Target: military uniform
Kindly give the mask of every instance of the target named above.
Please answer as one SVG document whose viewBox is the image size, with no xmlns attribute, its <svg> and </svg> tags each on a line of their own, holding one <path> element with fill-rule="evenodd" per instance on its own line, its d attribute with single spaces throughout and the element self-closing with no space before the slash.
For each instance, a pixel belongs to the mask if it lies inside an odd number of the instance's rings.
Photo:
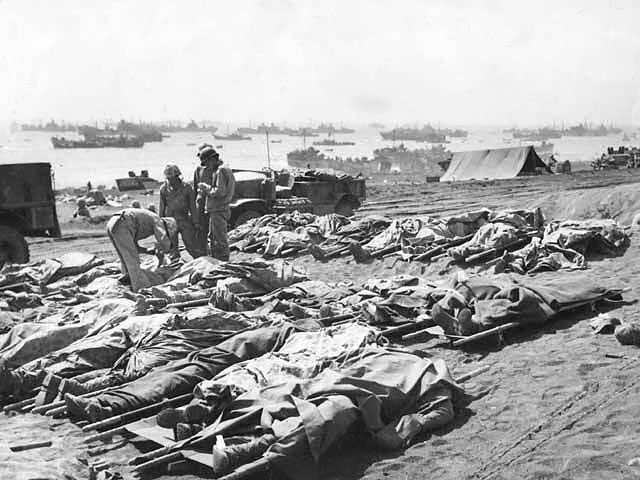
<svg viewBox="0 0 640 480">
<path fill-rule="evenodd" d="M 235 192 L 235 179 L 231 169 L 224 167 L 219 167 L 215 172 L 212 179 L 211 189 L 207 195 L 206 210 L 210 218 L 209 232 L 210 230 L 212 256 L 221 260 L 229 261 L 229 248 L 227 230 L 227 225 L 230 218 L 230 204 Z"/>
<path fill-rule="evenodd" d="M 179 232 L 181 236 L 187 252 L 194 258 L 202 256 L 206 254 L 206 248 L 202 248 L 195 226 L 195 222 L 199 221 L 196 205 L 195 195 L 193 189 L 190 185 L 183 183 L 177 188 L 172 188 L 167 182 L 160 188 L 160 202 L 159 215 L 162 217 L 171 217 L 175 219 L 177 223 Z M 173 254 L 178 254 L 177 245 Z"/>
<path fill-rule="evenodd" d="M 198 186 L 201 182 L 211 186 L 213 181 L 214 170 L 209 166 L 198 166 L 194 173 L 194 181 L 193 186 L 197 193 L 196 198 L 196 210 L 198 214 L 199 229 L 196 233 L 196 240 L 199 250 L 206 254 L 208 250 L 208 245 L 211 241 L 210 234 L 210 218 L 206 211 L 206 195 L 199 191 Z"/>
<path fill-rule="evenodd" d="M 107 233 L 117 253 L 121 263 L 121 270 L 124 275 L 128 275 L 131 283 L 131 287 L 134 292 L 150 286 L 152 282 L 141 268 L 138 250 L 138 241 L 153 235 L 156 239 L 159 249 L 168 254 L 172 249 L 171 235 L 177 235 L 176 222 L 172 218 L 164 219 L 150 211 L 141 209 L 129 208 L 113 216 L 107 223 Z"/>
</svg>

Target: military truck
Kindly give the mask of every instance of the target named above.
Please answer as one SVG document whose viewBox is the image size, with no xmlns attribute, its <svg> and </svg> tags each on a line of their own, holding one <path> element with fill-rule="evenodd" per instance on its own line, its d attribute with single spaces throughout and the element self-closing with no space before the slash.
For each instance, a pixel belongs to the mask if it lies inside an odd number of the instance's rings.
<svg viewBox="0 0 640 480">
<path fill-rule="evenodd" d="M 26 263 L 29 259 L 29 251 L 25 236 L 47 236 L 56 237 L 60 236 L 60 232 L 55 203 L 55 198 L 52 182 L 52 172 L 50 163 L 30 163 L 26 164 L 8 164 L 0 165 L 0 267 L 7 263 Z"/>
<path fill-rule="evenodd" d="M 637 168 L 640 164 L 640 148 L 634 147 L 621 146 L 617 148 L 609 147 L 608 146 L 606 154 L 604 153 L 599 157 L 595 158 L 591 165 L 593 170 L 617 169 L 624 168 Z"/>
<path fill-rule="evenodd" d="M 258 171 L 237 169 L 234 173 L 255 173 L 258 177 L 247 180 L 236 180 L 236 191 L 231 207 L 230 227 L 235 227 L 251 219 L 270 213 L 282 213 L 294 211 L 309 212 L 317 214 L 336 213 L 350 217 L 366 197 L 365 179 L 347 176 L 339 177 L 335 175 L 311 172 L 278 172 L 271 170 Z"/>
</svg>

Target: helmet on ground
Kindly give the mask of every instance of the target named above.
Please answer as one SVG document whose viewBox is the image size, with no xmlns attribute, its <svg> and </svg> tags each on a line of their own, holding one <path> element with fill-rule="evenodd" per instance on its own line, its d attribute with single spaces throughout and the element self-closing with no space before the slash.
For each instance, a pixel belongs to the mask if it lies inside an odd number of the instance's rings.
<svg viewBox="0 0 640 480">
<path fill-rule="evenodd" d="M 174 164 L 167 164 L 165 167 L 164 172 L 164 176 L 167 178 L 177 177 L 181 176 L 181 172 L 178 166 Z"/>
</svg>

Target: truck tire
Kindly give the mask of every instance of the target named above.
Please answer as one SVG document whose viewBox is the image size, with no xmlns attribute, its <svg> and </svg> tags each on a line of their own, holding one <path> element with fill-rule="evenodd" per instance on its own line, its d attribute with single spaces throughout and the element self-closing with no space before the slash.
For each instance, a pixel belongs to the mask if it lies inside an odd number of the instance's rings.
<svg viewBox="0 0 640 480">
<path fill-rule="evenodd" d="M 29 250 L 28 245 L 23 235 L 16 230 L 8 226 L 0 225 L 0 267 L 4 266 L 7 263 L 25 263 L 29 261 Z"/>
<path fill-rule="evenodd" d="M 354 214 L 354 210 L 360 207 L 360 203 L 355 199 L 350 197 L 346 197 L 341 199 L 336 206 L 334 210 L 335 213 L 342 216 L 349 217 Z"/>
<path fill-rule="evenodd" d="M 244 223 L 254 218 L 258 218 L 264 215 L 256 210 L 250 210 L 244 210 L 239 212 L 235 218 L 232 218 L 231 225 L 233 229 Z"/>
</svg>

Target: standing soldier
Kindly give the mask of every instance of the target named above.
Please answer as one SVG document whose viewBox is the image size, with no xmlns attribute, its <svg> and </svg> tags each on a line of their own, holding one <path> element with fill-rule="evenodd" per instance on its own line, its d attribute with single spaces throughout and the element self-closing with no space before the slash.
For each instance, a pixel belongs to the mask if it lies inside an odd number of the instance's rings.
<svg viewBox="0 0 640 480">
<path fill-rule="evenodd" d="M 199 214 L 196 207 L 194 190 L 190 185 L 186 184 L 182 181 L 180 169 L 175 165 L 169 163 L 164 170 L 164 174 L 166 181 L 160 190 L 159 217 L 171 217 L 175 219 L 184 244 L 187 251 L 194 259 L 206 254 L 206 250 L 201 249 L 197 238 L 196 229 L 196 225 L 199 226 Z M 177 250 L 172 254 L 175 256 L 180 256 Z"/>
<path fill-rule="evenodd" d="M 222 163 L 217 152 L 211 147 L 206 147 L 200 151 L 200 160 L 206 165 L 206 169 L 212 169 L 212 179 L 210 184 L 205 181 L 197 183 L 198 195 L 206 199 L 206 210 L 210 220 L 209 229 L 211 241 L 211 252 L 213 257 L 225 261 L 229 260 L 229 249 L 227 233 L 227 226 L 230 216 L 230 206 L 235 190 L 235 180 L 232 170 L 226 167 L 221 167 Z"/>
<path fill-rule="evenodd" d="M 205 195 L 201 193 L 197 186 L 201 183 L 212 184 L 214 170 L 210 163 L 201 157 L 201 152 L 206 149 L 214 149 L 209 143 L 203 143 L 198 146 L 198 151 L 196 155 L 199 158 L 200 164 L 195 170 L 194 175 L 193 187 L 196 194 L 196 209 L 198 217 L 196 236 L 199 250 L 206 255 L 208 252 L 208 244 L 210 241 L 209 235 L 210 229 L 210 222 L 209 215 L 205 214 L 206 206 L 206 199 Z"/>
</svg>

